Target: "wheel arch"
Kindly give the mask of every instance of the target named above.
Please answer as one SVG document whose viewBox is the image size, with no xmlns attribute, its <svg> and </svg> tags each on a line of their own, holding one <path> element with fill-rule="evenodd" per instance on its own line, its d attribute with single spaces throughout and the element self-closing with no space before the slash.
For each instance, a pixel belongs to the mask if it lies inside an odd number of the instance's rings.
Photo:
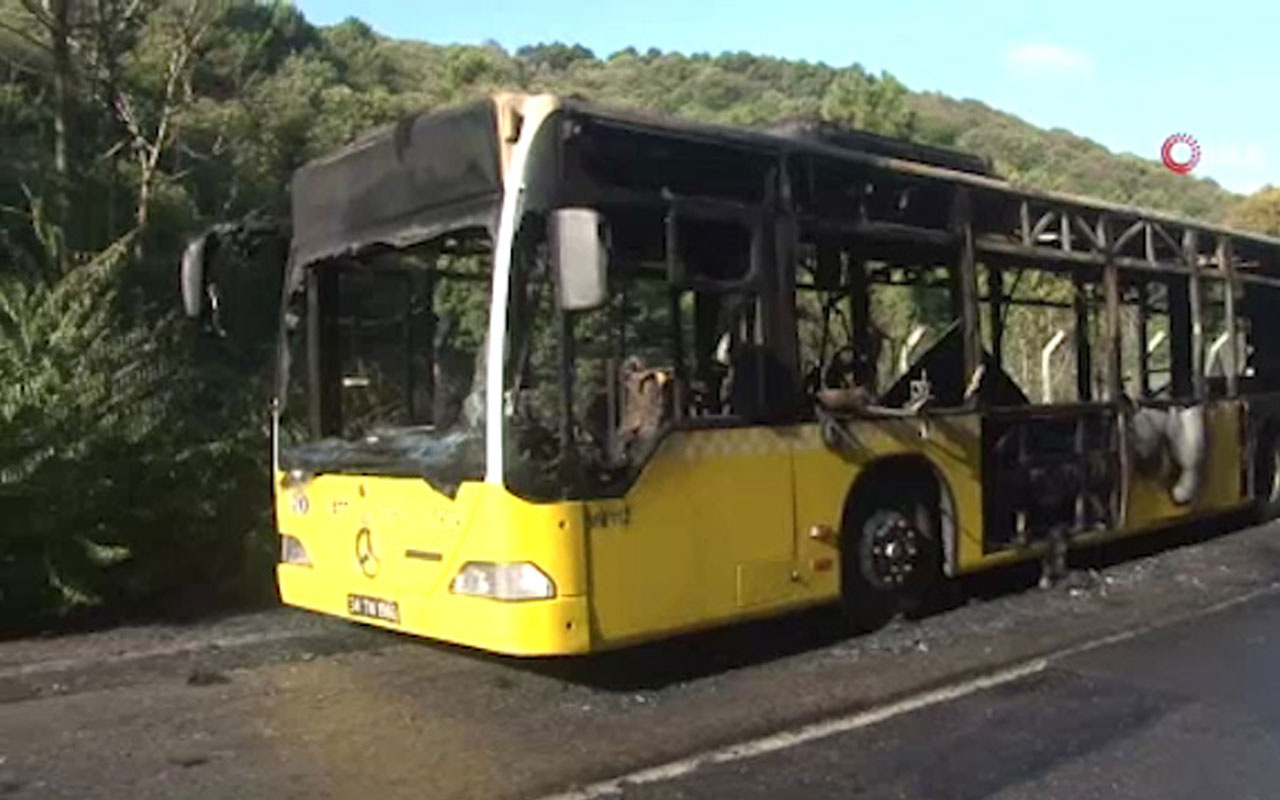
<svg viewBox="0 0 1280 800">
<path fill-rule="evenodd" d="M 954 575 L 957 555 L 957 532 L 955 499 L 947 480 L 935 463 L 922 454 L 913 453 L 886 456 L 873 461 L 858 472 L 846 494 L 841 512 L 841 537 L 845 535 L 853 515 L 861 503 L 878 492 L 898 490 L 905 485 L 925 489 L 936 506 L 935 511 L 943 559 L 941 568 L 947 577 Z"/>
</svg>

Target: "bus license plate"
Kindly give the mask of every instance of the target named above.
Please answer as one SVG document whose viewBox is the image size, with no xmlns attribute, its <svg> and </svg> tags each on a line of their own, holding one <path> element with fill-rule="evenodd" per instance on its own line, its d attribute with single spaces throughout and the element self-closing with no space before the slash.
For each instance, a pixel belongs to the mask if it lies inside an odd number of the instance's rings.
<svg viewBox="0 0 1280 800">
<path fill-rule="evenodd" d="M 399 616 L 398 603 L 366 596 L 354 595 L 348 595 L 348 603 L 349 613 L 353 615 L 397 623 L 399 622 Z"/>
</svg>

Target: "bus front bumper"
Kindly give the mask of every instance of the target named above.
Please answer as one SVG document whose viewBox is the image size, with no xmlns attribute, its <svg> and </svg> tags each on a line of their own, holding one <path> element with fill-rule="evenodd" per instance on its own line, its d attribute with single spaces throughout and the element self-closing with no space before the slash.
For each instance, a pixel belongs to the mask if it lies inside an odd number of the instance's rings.
<svg viewBox="0 0 1280 800">
<path fill-rule="evenodd" d="M 285 604 L 406 633 L 516 656 L 566 655 L 588 653 L 591 649 L 588 602 L 586 596 L 563 596 L 542 600 L 508 601 L 451 594 L 446 588 L 420 593 L 401 592 L 394 596 L 367 596 L 359 587 L 340 585 L 307 567 L 280 563 L 277 567 L 277 578 L 281 599 Z M 381 619 L 368 613 L 372 609 L 364 608 L 362 614 L 352 613 L 353 597 L 357 606 L 368 605 L 367 600 L 382 601 L 381 609 L 393 609 L 394 619 Z"/>
</svg>

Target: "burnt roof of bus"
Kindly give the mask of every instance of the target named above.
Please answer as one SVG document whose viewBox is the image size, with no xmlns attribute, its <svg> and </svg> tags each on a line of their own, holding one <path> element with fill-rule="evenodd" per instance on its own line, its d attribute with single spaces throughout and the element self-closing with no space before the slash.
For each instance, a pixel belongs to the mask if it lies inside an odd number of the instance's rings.
<svg viewBox="0 0 1280 800">
<path fill-rule="evenodd" d="M 1080 209 L 1183 226 L 1270 248 L 1280 248 L 1280 238 L 1245 232 L 1157 210 L 1062 192 L 1040 190 L 1011 184 L 985 166 L 981 169 L 963 169 L 936 163 L 941 158 L 980 158 L 959 151 L 925 146 L 858 131 L 844 139 L 837 133 L 804 134 L 805 124 L 761 130 L 688 120 L 646 112 L 606 107 L 579 100 L 561 100 L 561 107 L 591 118 L 654 133 L 662 133 L 733 146 L 758 153 L 815 155 L 863 165 L 874 170 L 948 182 L 1009 197 L 1076 207 Z M 908 157 L 889 151 L 888 143 L 899 145 L 916 156 Z M 877 139 L 878 150 L 868 143 Z M 854 140 L 863 143 L 862 147 L 853 145 Z"/>
<path fill-rule="evenodd" d="M 642 112 L 604 107 L 580 100 L 564 100 L 560 106 L 585 116 L 705 138 L 709 137 L 728 142 L 736 141 L 753 149 L 777 152 L 813 149 L 809 146 L 832 148 L 889 158 L 916 162 L 959 172 L 987 176 L 995 174 L 989 161 L 972 153 L 953 149 L 917 143 L 860 130 L 844 128 L 820 121 L 794 120 L 763 128 L 745 128 L 703 123 Z"/>
<path fill-rule="evenodd" d="M 812 121 L 795 121 L 768 128 L 766 132 L 800 142 L 811 141 L 851 150 L 900 159 L 908 160 L 968 173 L 989 176 L 995 174 L 990 162 L 985 158 L 959 150 L 915 143 L 865 131 L 840 128 L 827 123 Z"/>
<path fill-rule="evenodd" d="M 307 163 L 295 173 L 292 184 L 293 258 L 296 263 L 307 263 L 376 244 L 403 246 L 427 240 L 458 226 L 489 226 L 496 215 L 502 188 L 495 103 L 488 99 L 445 110 L 408 116 L 397 123 L 377 129 L 332 154 Z"/>
<path fill-rule="evenodd" d="M 488 225 L 495 217 L 502 189 L 494 101 L 489 98 L 453 108 L 411 115 L 397 123 L 369 131 L 349 145 L 304 165 L 295 174 L 292 186 L 292 216 L 295 233 L 293 258 L 302 264 L 379 243 L 397 246 L 425 240 L 459 224 Z M 606 108 L 575 100 L 561 100 L 560 107 L 575 114 L 618 124 L 654 129 L 680 136 L 691 136 L 771 154 L 817 144 L 982 175 L 992 174 L 986 162 L 967 153 L 920 145 L 863 132 L 839 131 L 818 124 L 792 123 L 766 131 L 709 125 Z"/>
<path fill-rule="evenodd" d="M 495 100 L 490 98 L 449 109 L 412 115 L 395 124 L 374 130 L 342 149 L 304 165 L 294 176 L 292 187 L 293 260 L 303 264 L 376 244 L 402 246 L 427 240 L 451 228 L 466 225 L 493 226 L 503 190 Z M 1278 249 L 1280 240 L 1241 232 L 1164 213 L 1095 199 L 1016 187 L 994 175 L 983 159 L 956 151 L 920 145 L 861 132 L 836 131 L 819 126 L 794 124 L 768 131 L 690 121 L 641 112 L 604 107 L 575 99 L 561 99 L 558 107 L 574 116 L 613 126 L 700 141 L 762 155 L 806 154 L 860 164 L 873 170 L 956 184 L 1002 196 L 1029 198 L 1117 215 L 1187 226 Z"/>
</svg>

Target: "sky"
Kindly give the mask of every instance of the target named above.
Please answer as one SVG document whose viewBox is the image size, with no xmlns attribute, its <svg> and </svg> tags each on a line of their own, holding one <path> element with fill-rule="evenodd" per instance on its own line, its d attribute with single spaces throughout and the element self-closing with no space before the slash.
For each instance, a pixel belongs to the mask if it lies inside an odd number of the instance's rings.
<svg viewBox="0 0 1280 800">
<path fill-rule="evenodd" d="M 602 58 L 627 46 L 688 53 L 738 51 L 888 71 L 916 91 L 939 91 L 957 98 L 974 98 L 1045 128 L 1064 128 L 1109 147 L 1158 160 L 1162 143 L 1173 133 L 1187 133 L 1199 143 L 1203 157 L 1192 175 L 1212 178 L 1235 192 L 1253 192 L 1267 183 L 1280 186 L 1280 4 L 1270 0 L 1150 3 L 1121 0 L 924 2 L 899 0 L 865 3 L 831 0 L 606 0 L 573 3 L 568 0 L 294 0 L 310 21 L 324 26 L 355 15 L 385 35 L 444 44 L 495 41 L 511 51 L 525 44 L 556 41 L 584 44 Z"/>
</svg>

